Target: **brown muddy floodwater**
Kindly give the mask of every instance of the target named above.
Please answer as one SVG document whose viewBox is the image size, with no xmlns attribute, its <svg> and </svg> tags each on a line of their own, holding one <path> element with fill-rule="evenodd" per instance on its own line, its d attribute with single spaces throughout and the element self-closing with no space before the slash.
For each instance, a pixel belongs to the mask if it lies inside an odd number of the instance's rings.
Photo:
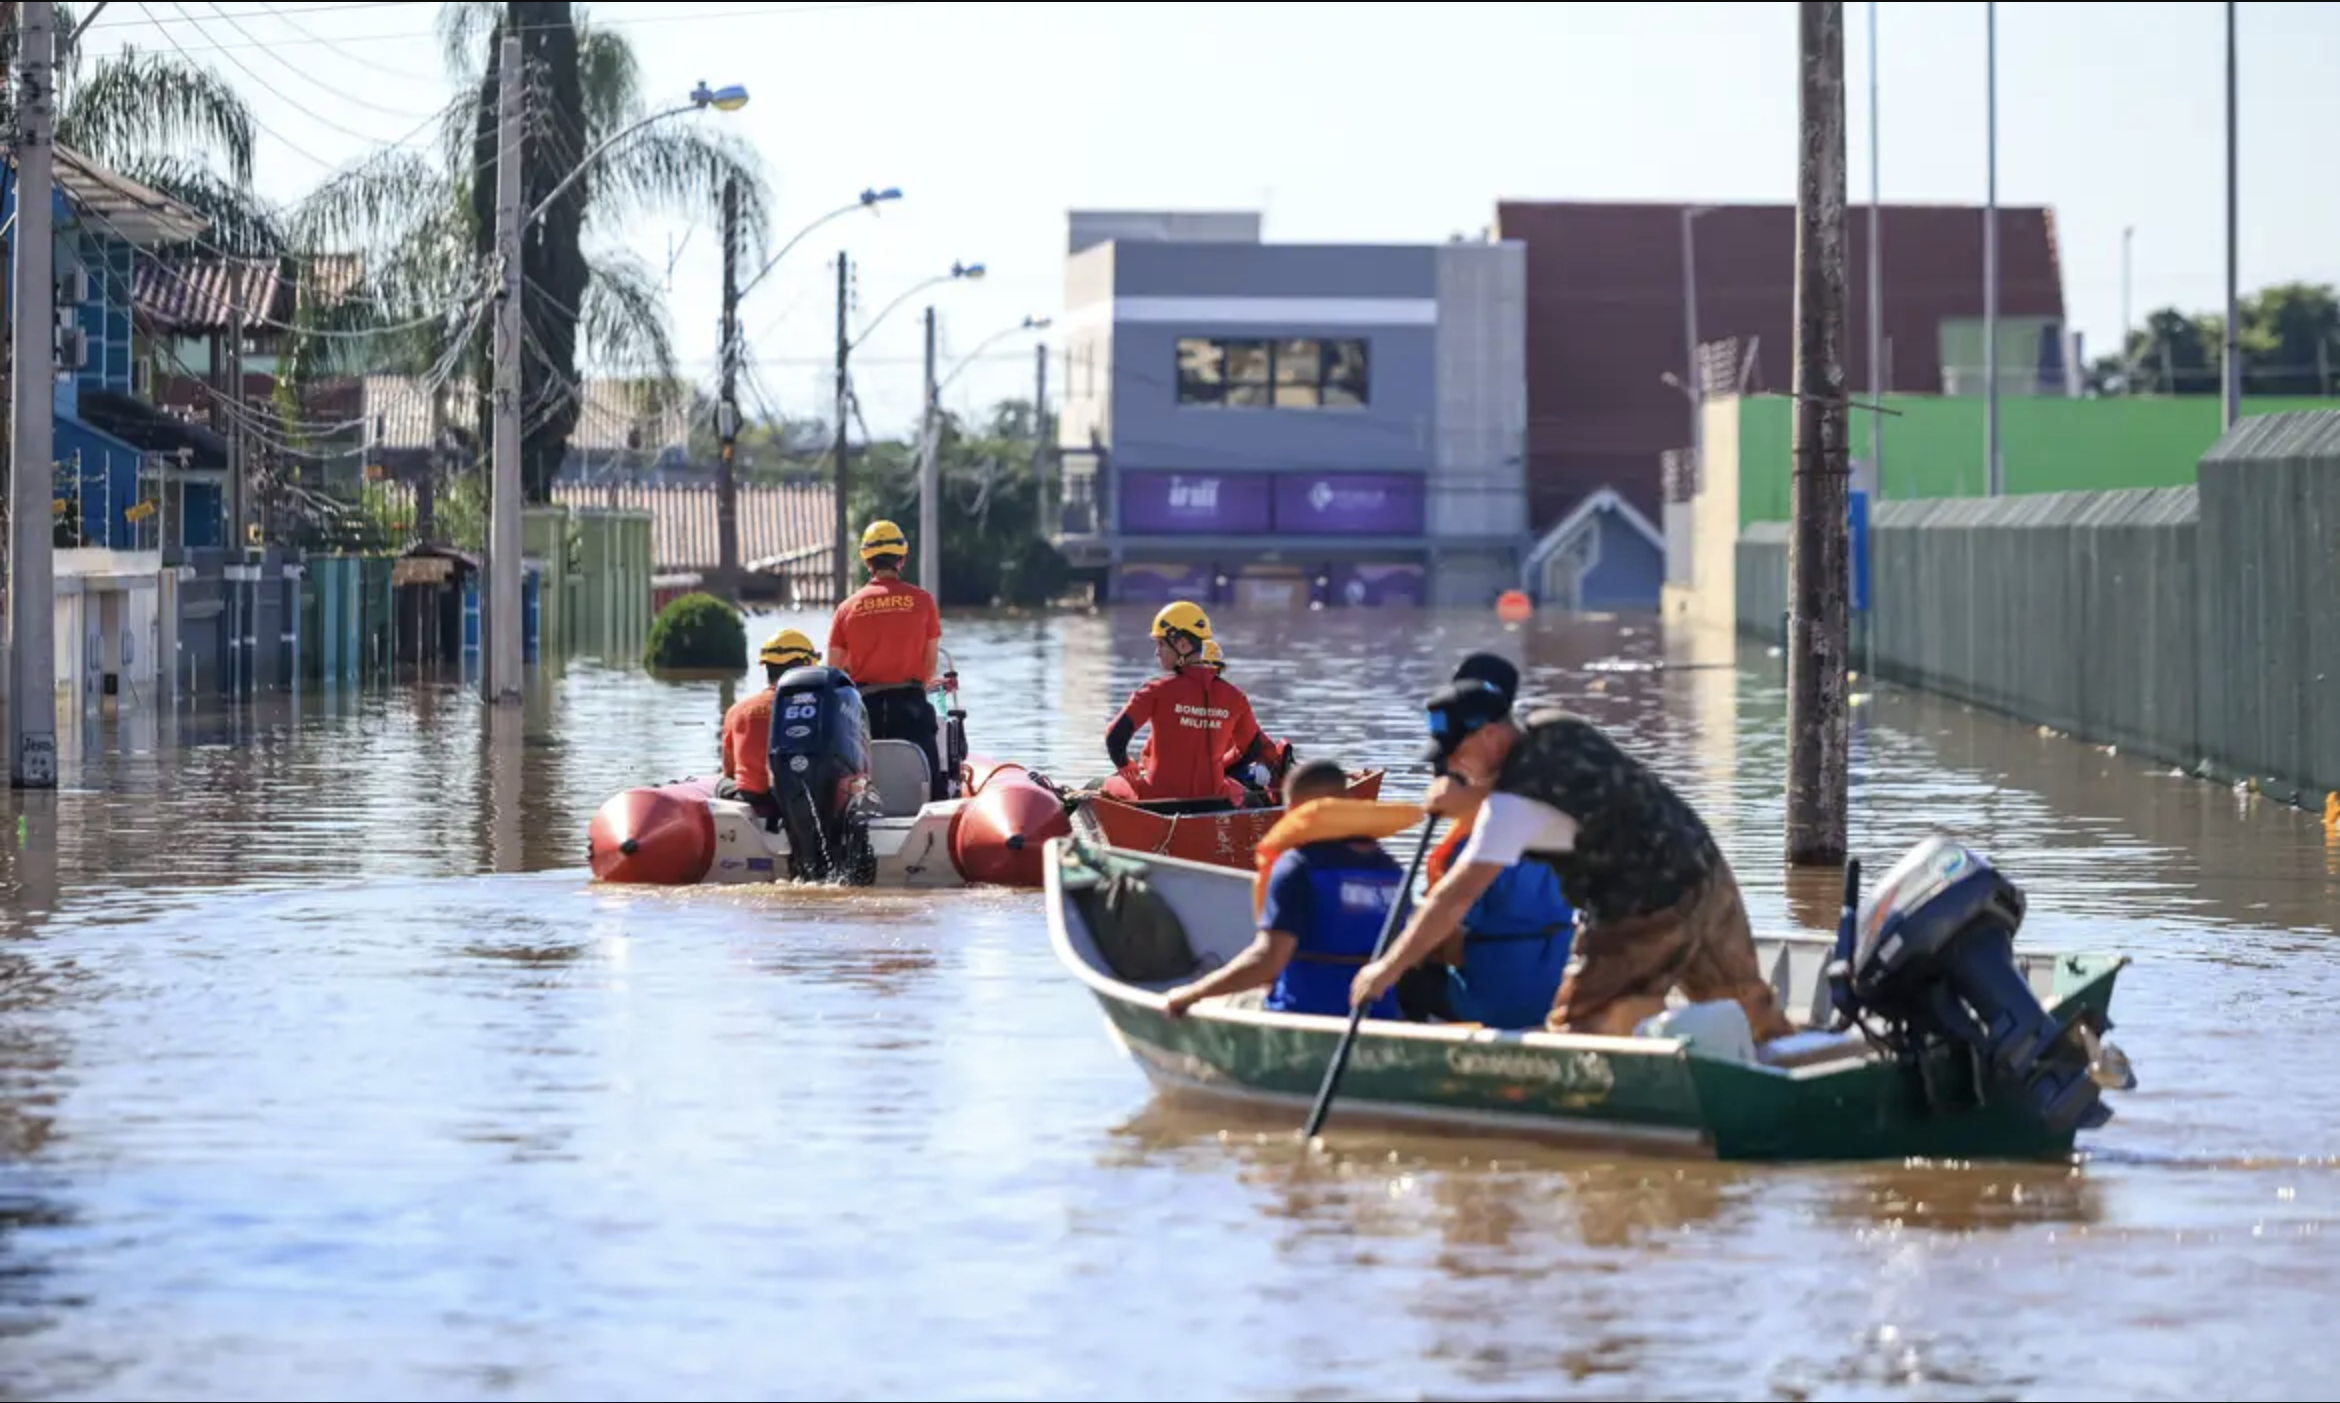
<svg viewBox="0 0 2340 1403">
<path fill-rule="evenodd" d="M 1048 949 L 1038 893 L 846 894 L 592 889 L 582 869 L 586 818 L 610 791 L 709 767 L 723 689 L 580 665 L 542 675 L 525 736 L 489 741 L 460 687 L 413 685 L 68 737 L 65 788 L 6 800 L 0 957 L 0 1397 L 56 1399 L 450 1399 L 2321 1398 L 2340 1350 L 2317 1317 L 2340 1277 L 2340 1094 L 2331 1075 L 2340 858 L 2314 818 L 1933 699 L 1887 693 L 1857 711 L 1854 846 L 1876 870 L 1936 824 L 1994 854 L 2030 892 L 2028 941 L 2131 951 L 2115 1018 L 2141 1081 L 2077 1166 L 1738 1168 L 1561 1156 L 1502 1144 L 1336 1136 L 1329 1155 L 1303 1155 L 1289 1130 L 1161 1109 Z M 1660 651 L 1650 626 L 1343 613 L 1222 620 L 1234 678 L 1305 752 L 1399 766 L 1416 741 L 1415 701 L 1472 645 L 1523 656 L 1533 684 L 1630 733 L 1711 815 L 1762 927 L 1833 920 L 1834 877 L 1788 887 L 1781 870 L 1783 699 L 1778 659 L 1598 681 L 1584 662 Z M 950 624 L 977 748 L 1082 777 L 1100 769 L 1102 722 L 1147 666 L 1143 614 Z"/>
</svg>

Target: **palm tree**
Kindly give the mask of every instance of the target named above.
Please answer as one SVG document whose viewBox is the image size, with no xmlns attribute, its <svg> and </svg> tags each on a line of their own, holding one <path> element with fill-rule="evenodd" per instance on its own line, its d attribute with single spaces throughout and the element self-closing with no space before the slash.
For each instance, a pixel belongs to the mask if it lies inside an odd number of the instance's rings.
<svg viewBox="0 0 2340 1403">
<path fill-rule="evenodd" d="M 560 0 L 448 0 L 438 24 L 458 99 L 450 107 L 438 152 L 387 152 L 304 203 L 303 246 L 363 252 L 369 269 L 368 313 L 391 322 L 412 321 L 479 296 L 492 250 L 500 40 L 514 30 L 522 37 L 528 87 L 523 203 L 534 208 L 596 146 L 646 113 L 639 65 L 623 34 L 593 27 L 583 8 Z M 588 232 L 618 237 L 646 216 L 682 211 L 701 217 L 716 207 L 725 180 L 737 180 L 751 255 L 767 241 L 769 196 L 755 152 L 731 134 L 688 122 L 646 128 L 599 157 L 522 241 L 525 326 L 523 365 L 523 477 L 530 500 L 545 501 L 577 421 L 580 349 L 603 366 L 624 366 L 651 385 L 676 385 L 676 359 L 656 276 L 619 247 L 584 252 Z M 464 323 L 472 374 L 485 382 L 485 321 Z M 412 347 L 409 361 L 436 360 L 444 335 L 434 345 Z"/>
<path fill-rule="evenodd" d="M 215 73 L 179 55 L 128 47 L 91 63 L 78 44 L 60 54 L 56 141 L 113 171 L 177 199 L 212 221 L 204 241 L 236 252 L 275 253 L 282 249 L 281 231 L 251 191 L 254 127 L 250 112 L 236 91 Z M 0 59 L 13 74 L 18 40 L 15 6 L 10 6 L 0 37 Z M 15 89 L 0 84 L 0 122 L 14 124 Z M 73 6 L 61 4 L 54 10 L 60 39 L 78 23 Z"/>
</svg>

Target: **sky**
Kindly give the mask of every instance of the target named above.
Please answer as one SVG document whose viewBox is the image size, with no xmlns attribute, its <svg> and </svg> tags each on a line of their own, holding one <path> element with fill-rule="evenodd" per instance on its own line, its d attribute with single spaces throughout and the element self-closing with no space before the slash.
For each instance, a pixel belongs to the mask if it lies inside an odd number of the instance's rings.
<svg viewBox="0 0 2340 1403">
<path fill-rule="evenodd" d="M 959 259 L 987 265 L 985 281 L 950 283 L 892 313 L 856 354 L 856 387 L 873 431 L 900 431 L 918 412 L 922 303 L 936 304 L 948 405 L 961 412 L 1032 390 L 1034 333 L 999 333 L 1059 310 L 1068 208 L 1258 209 L 1271 242 L 1431 242 L 1491 225 L 1498 200 L 1792 201 L 1797 149 L 1797 6 L 1789 3 L 1494 4 L 685 2 L 580 4 L 590 23 L 621 30 L 637 51 L 648 98 L 680 101 L 697 81 L 748 87 L 747 108 L 676 119 L 726 123 L 757 145 L 777 200 L 776 240 L 876 185 L 905 191 L 879 215 L 840 218 L 806 239 L 745 301 L 741 319 L 767 400 L 781 414 L 827 416 L 836 251 L 852 251 L 864 318 Z M 1999 201 L 2054 209 L 2071 320 L 2095 355 L 2119 343 L 2124 229 L 2134 228 L 2132 321 L 2163 305 L 2215 311 L 2225 295 L 2224 5 L 2197 0 L 2112 5 L 2031 0 L 1997 5 Z M 265 199 L 288 204 L 374 147 L 401 142 L 450 95 L 429 3 L 128 0 L 97 16 L 85 41 L 92 56 L 128 44 L 186 54 L 242 91 L 260 124 L 256 180 Z M 2323 85 L 2340 55 L 2340 3 L 2239 5 L 2240 289 L 2287 281 L 2340 282 L 2340 196 Z M 1871 198 L 1870 16 L 1875 8 L 1882 198 L 1980 204 L 1987 189 L 1985 5 L 1972 0 L 1846 5 L 1849 195 Z M 721 250 L 712 210 L 622 234 L 639 258 L 671 273 L 670 321 L 688 375 L 713 383 Z"/>
</svg>

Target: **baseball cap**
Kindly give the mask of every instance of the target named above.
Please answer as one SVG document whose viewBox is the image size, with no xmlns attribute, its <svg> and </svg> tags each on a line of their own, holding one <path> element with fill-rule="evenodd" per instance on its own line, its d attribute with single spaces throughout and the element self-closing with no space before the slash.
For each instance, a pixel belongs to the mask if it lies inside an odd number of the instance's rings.
<svg viewBox="0 0 2340 1403">
<path fill-rule="evenodd" d="M 1491 652 L 1473 652 L 1458 665 L 1450 681 L 1481 680 L 1492 684 L 1507 698 L 1516 702 L 1520 677 L 1517 667 L 1505 658 Z"/>
<path fill-rule="evenodd" d="M 1465 676 L 1434 693 L 1424 704 L 1430 739 L 1419 757 L 1423 763 L 1440 768 L 1462 740 L 1487 724 L 1504 719 L 1512 712 L 1512 694 L 1491 679 Z"/>
</svg>

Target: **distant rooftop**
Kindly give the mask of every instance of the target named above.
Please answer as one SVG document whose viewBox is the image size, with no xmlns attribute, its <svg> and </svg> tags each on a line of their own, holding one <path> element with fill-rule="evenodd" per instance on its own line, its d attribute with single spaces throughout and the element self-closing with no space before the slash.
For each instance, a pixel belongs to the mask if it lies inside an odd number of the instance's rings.
<svg viewBox="0 0 2340 1403">
<path fill-rule="evenodd" d="M 1251 243 L 1262 242 L 1262 216 L 1256 211 L 1116 211 L 1074 210 L 1068 212 L 1068 256 L 1108 241 Z"/>
</svg>

